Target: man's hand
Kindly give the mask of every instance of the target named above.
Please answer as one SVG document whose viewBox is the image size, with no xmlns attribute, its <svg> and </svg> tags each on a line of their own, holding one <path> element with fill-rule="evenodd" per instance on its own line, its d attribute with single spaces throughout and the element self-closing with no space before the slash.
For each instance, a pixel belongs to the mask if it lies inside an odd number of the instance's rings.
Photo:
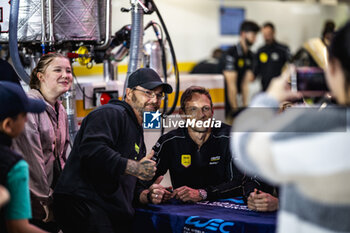
<svg viewBox="0 0 350 233">
<path fill-rule="evenodd" d="M 150 180 L 154 177 L 156 169 L 156 163 L 150 159 L 154 156 L 154 151 L 152 150 L 151 152 L 138 162 L 133 160 L 128 160 L 125 173 L 128 174 L 135 176 L 141 180 Z"/>
<path fill-rule="evenodd" d="M 199 190 L 197 189 L 193 189 L 189 187 L 185 186 L 183 186 L 174 190 L 174 194 L 175 194 L 177 199 L 179 199 L 184 202 L 190 201 L 193 202 L 197 202 L 202 200 L 202 198 L 199 193 Z"/>
<path fill-rule="evenodd" d="M 8 191 L 4 186 L 0 185 L 0 207 L 7 202 L 10 198 L 9 192 Z"/>
<path fill-rule="evenodd" d="M 244 78 L 248 83 L 250 83 L 254 81 L 255 77 L 254 73 L 250 70 L 247 70 Z"/>
<path fill-rule="evenodd" d="M 256 210 L 256 207 L 254 201 L 254 197 L 253 197 L 255 194 L 255 192 L 251 192 L 247 200 L 247 204 L 248 208 L 252 210 Z"/>
<path fill-rule="evenodd" d="M 149 194 L 148 194 L 152 203 L 157 204 L 164 202 L 172 198 L 173 196 L 173 194 L 160 184 L 163 179 L 163 176 L 159 176 L 156 181 L 152 184 L 148 190 L 149 190 Z M 168 187 L 169 190 L 173 188 L 172 187 Z"/>
<path fill-rule="evenodd" d="M 302 97 L 301 93 L 297 92 L 292 92 L 289 84 L 288 83 L 290 79 L 291 74 L 295 68 L 294 67 L 290 67 L 290 68 L 285 70 L 281 75 L 280 77 L 272 79 L 266 92 L 268 95 L 274 98 L 281 103 L 282 101 L 297 99 Z"/>
<path fill-rule="evenodd" d="M 259 191 L 261 192 L 258 193 L 257 189 L 254 189 L 254 192 L 250 193 L 247 203 L 249 209 L 250 209 L 263 212 L 271 211 L 275 211 L 278 209 L 279 205 L 279 203 L 278 198 L 275 197 L 270 194 L 263 192 Z"/>
<path fill-rule="evenodd" d="M 173 194 L 169 191 L 166 189 L 172 190 L 172 187 L 165 188 L 161 185 L 160 184 L 163 179 L 163 176 L 161 176 L 156 179 L 156 181 L 148 188 L 150 189 L 143 190 L 141 194 L 140 195 L 140 202 L 144 204 L 148 203 L 159 204 L 162 202 L 164 202 L 172 198 L 173 196 Z"/>
</svg>

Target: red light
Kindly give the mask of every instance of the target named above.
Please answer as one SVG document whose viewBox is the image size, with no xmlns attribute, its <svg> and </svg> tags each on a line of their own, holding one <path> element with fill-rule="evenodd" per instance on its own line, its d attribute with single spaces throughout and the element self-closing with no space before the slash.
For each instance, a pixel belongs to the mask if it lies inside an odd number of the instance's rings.
<svg viewBox="0 0 350 233">
<path fill-rule="evenodd" d="M 101 106 L 102 105 L 104 105 L 108 103 L 111 98 L 111 96 L 107 93 L 102 93 L 100 99 Z"/>
</svg>

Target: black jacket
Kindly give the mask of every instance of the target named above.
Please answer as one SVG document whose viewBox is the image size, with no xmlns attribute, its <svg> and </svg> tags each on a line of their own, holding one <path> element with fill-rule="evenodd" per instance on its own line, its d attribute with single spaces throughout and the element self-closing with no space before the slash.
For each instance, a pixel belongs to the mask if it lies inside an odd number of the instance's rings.
<svg viewBox="0 0 350 233">
<path fill-rule="evenodd" d="M 152 182 L 145 182 L 139 181 L 138 188 L 144 186 L 143 188 L 147 188 L 160 176 L 165 174 L 169 170 L 174 189 L 184 186 L 196 189 L 205 189 L 208 195 L 206 199 L 212 200 L 244 195 L 243 188 L 246 182 L 255 182 L 249 179 L 237 169 L 233 161 L 230 149 L 230 127 L 223 123 L 221 128 L 213 128 L 211 134 L 206 142 L 198 149 L 197 145 L 191 138 L 188 133 L 187 128 L 179 128 L 168 133 L 162 136 L 153 148 L 155 152 L 154 156 L 157 160 L 157 170 Z M 141 193 L 142 189 L 137 191 Z"/>
<path fill-rule="evenodd" d="M 142 126 L 138 124 L 137 119 L 131 107 L 125 102 L 116 100 L 112 100 L 106 105 L 99 107 L 88 115 L 83 121 L 80 129 L 75 139 L 73 147 L 57 185 L 55 189 L 54 195 L 61 194 L 68 195 L 92 201 L 101 206 L 111 217 L 116 216 L 131 217 L 134 212 L 132 205 L 135 185 L 137 178 L 133 176 L 125 174 L 127 159 L 138 160 L 145 156 L 146 151 L 144 143 L 143 132 Z"/>
</svg>

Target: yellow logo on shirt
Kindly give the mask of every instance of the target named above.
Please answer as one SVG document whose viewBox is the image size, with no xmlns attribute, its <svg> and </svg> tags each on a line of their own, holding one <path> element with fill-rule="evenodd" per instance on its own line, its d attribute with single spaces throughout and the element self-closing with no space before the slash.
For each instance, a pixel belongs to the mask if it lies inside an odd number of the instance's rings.
<svg viewBox="0 0 350 233">
<path fill-rule="evenodd" d="M 139 155 L 139 150 L 140 150 L 139 146 L 135 143 L 135 150 Z"/>
<path fill-rule="evenodd" d="M 240 58 L 239 60 L 238 58 L 238 67 L 242 68 L 244 65 L 245 64 L 244 59 Z"/>
<path fill-rule="evenodd" d="M 181 155 L 181 164 L 186 168 L 190 166 L 191 164 L 191 155 L 188 155 L 185 154 Z"/>
<path fill-rule="evenodd" d="M 268 56 L 265 52 L 261 52 L 263 53 L 260 53 L 259 58 L 262 63 L 266 63 L 268 60 Z"/>
</svg>

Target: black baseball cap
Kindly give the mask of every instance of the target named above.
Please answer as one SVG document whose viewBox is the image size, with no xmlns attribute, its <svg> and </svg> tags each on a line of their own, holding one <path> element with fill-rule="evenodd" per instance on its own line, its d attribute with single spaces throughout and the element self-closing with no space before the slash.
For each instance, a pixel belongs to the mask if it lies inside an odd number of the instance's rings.
<svg viewBox="0 0 350 233">
<path fill-rule="evenodd" d="M 47 108 L 45 102 L 39 99 L 28 98 L 26 94 L 21 86 L 15 83 L 7 81 L 0 81 L 0 95 L 1 99 L 0 104 L 0 121 L 1 121 L 8 117 L 12 117 L 22 112 L 41 113 Z"/>
<path fill-rule="evenodd" d="M 133 88 L 137 86 L 140 86 L 149 90 L 151 90 L 159 86 L 162 86 L 163 90 L 163 92 L 168 93 L 172 93 L 173 89 L 169 84 L 163 82 L 157 72 L 150 68 L 141 68 L 133 72 L 129 77 L 128 84 L 128 88 Z"/>
</svg>

